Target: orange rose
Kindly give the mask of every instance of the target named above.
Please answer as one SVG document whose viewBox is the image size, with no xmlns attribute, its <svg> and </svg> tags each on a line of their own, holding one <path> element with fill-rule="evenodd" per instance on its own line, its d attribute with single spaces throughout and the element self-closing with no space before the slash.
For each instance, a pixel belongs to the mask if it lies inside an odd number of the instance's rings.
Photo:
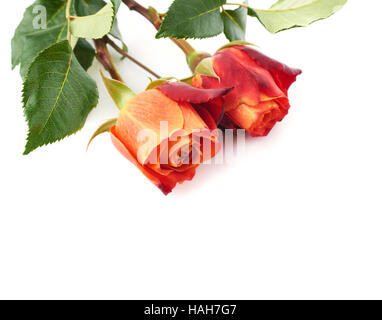
<svg viewBox="0 0 382 320">
<path fill-rule="evenodd" d="M 198 104 L 207 103 L 228 93 L 231 89 L 226 88 L 207 90 L 198 89 L 183 83 L 168 83 L 133 97 L 121 111 L 115 126 L 111 128 L 112 141 L 121 153 L 125 156 L 141 170 L 144 175 L 166 194 L 170 193 L 177 184 L 192 179 L 199 164 L 214 157 L 220 147 L 215 123 L 208 112 L 204 112 Z M 200 115 L 195 111 L 194 107 L 200 109 Z"/>
<path fill-rule="evenodd" d="M 193 86 L 206 89 L 226 87 L 234 87 L 234 90 L 224 97 L 220 102 L 216 101 L 205 105 L 217 122 L 224 110 L 225 113 L 221 125 L 227 128 L 236 127 L 243 128 L 253 136 L 266 136 L 278 121 L 280 121 L 287 115 L 289 108 L 288 89 L 302 71 L 296 69 L 292 69 L 283 64 L 264 55 L 258 51 L 247 46 L 233 46 L 217 52 L 212 58 L 211 62 L 214 71 L 219 78 L 197 74 L 193 77 Z"/>
</svg>

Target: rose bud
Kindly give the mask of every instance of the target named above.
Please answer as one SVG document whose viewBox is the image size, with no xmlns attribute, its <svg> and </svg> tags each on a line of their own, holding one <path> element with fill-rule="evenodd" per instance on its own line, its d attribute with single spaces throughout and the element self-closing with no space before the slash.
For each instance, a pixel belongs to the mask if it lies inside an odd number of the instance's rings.
<svg viewBox="0 0 382 320">
<path fill-rule="evenodd" d="M 144 175 L 166 194 L 170 193 L 177 184 L 192 179 L 199 164 L 214 157 L 220 147 L 215 122 L 208 112 L 201 111 L 200 115 L 195 111 L 193 104 L 197 109 L 201 103 L 207 103 L 228 93 L 233 88 L 225 88 L 206 90 L 198 89 L 184 83 L 168 83 L 137 95 L 128 102 L 122 109 L 115 125 L 110 130 L 113 142 L 120 152 L 139 168 Z"/>
<path fill-rule="evenodd" d="M 206 89 L 226 87 L 235 87 L 232 91 L 221 100 L 204 105 L 214 117 L 216 122 L 220 118 L 224 120 L 219 124 L 226 128 L 237 127 L 245 129 L 252 136 L 266 136 L 278 121 L 280 121 L 287 115 L 289 108 L 288 90 L 292 83 L 296 81 L 297 75 L 302 74 L 300 70 L 291 68 L 266 56 L 253 48 L 241 45 L 235 45 L 218 51 L 213 57 L 203 60 L 197 69 L 193 81 L 193 86 Z M 198 70 L 210 70 L 209 73 L 198 72 Z M 225 112 L 224 117 L 220 116 Z"/>
</svg>

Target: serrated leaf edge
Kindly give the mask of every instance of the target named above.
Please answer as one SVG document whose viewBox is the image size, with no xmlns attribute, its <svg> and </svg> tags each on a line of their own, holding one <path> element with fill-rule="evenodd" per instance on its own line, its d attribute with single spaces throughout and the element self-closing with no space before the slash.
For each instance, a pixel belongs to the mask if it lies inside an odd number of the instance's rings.
<svg viewBox="0 0 382 320">
<path fill-rule="evenodd" d="M 179 39 L 202 39 L 216 36 L 223 32 L 223 28 L 220 32 L 216 33 L 212 33 L 211 35 L 203 37 L 200 37 L 192 35 L 181 34 L 177 36 L 172 35 L 164 31 L 163 29 L 166 23 L 166 20 L 168 16 L 166 13 L 166 15 L 161 25 L 159 30 L 156 35 L 156 39 L 162 38 L 171 37 Z M 188 21 L 198 18 L 206 14 L 208 14 L 212 12 L 220 10 L 221 6 L 219 6 L 202 13 L 202 14 L 189 18 Z M 171 10 L 175 4 L 175 0 L 169 8 L 167 12 L 167 13 Z M 182 23 L 178 23 L 176 26 L 180 25 Z"/>
<path fill-rule="evenodd" d="M 109 7 L 113 11 L 113 15 L 111 20 L 110 21 L 110 27 L 109 25 L 108 30 L 105 34 L 93 39 L 97 39 L 101 38 L 109 33 L 112 29 L 114 22 L 116 14 L 116 11 L 112 2 L 108 3 L 100 10 L 94 14 L 86 16 L 71 16 L 68 18 L 70 22 L 72 22 L 76 20 L 79 20 L 88 19 L 95 16 L 107 15 Z M 80 35 L 75 35 L 78 37 L 84 38 L 84 37 Z M 71 32 L 73 34 L 72 29 Z"/>
<path fill-rule="evenodd" d="M 29 128 L 29 121 L 25 113 L 25 108 L 29 99 L 26 98 L 25 85 L 28 80 L 31 70 L 32 66 L 39 56 L 45 51 L 51 48 L 53 46 L 58 44 L 54 42 L 54 44 L 40 51 L 38 55 L 34 58 L 30 65 L 29 64 L 27 75 L 24 81 L 23 82 L 22 97 L 22 101 L 24 113 Z M 61 141 L 66 138 L 75 134 L 83 128 L 85 124 L 85 121 L 83 124 L 74 131 L 54 141 L 50 142 L 45 142 L 41 145 L 30 150 L 27 150 L 28 142 L 29 144 L 29 139 L 31 134 L 30 130 L 28 130 L 27 141 L 23 155 L 27 155 L 38 148 L 38 147 L 50 145 L 57 142 Z M 97 106 L 99 97 L 98 89 L 96 93 L 97 97 L 97 101 L 94 105 L 90 106 L 90 110 L 94 109 Z M 71 52 L 71 62 L 73 58 L 73 49 Z M 67 42 L 69 41 L 65 40 L 61 42 Z M 48 122 L 47 120 L 46 123 Z"/>
</svg>

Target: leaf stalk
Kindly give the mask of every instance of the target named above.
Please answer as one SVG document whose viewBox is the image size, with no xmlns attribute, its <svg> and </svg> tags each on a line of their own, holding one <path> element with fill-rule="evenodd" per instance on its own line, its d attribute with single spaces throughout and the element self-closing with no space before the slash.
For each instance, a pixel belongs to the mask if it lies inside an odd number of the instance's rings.
<svg viewBox="0 0 382 320">
<path fill-rule="evenodd" d="M 135 11 L 140 14 L 150 22 L 151 22 L 158 31 L 162 23 L 162 19 L 161 15 L 157 13 L 155 9 L 151 7 L 150 8 L 146 8 L 134 0 L 122 0 L 125 5 L 131 10 Z M 196 52 L 196 51 L 185 39 L 181 39 L 169 38 L 183 51 L 187 58 Z"/>
<path fill-rule="evenodd" d="M 225 3 L 224 5 L 239 6 L 245 8 L 250 8 L 247 4 L 239 3 Z"/>
<path fill-rule="evenodd" d="M 69 43 L 70 46 L 71 44 L 71 40 L 70 23 L 70 11 L 72 0 L 67 0 L 66 13 L 67 25 L 68 23 L 67 30 L 67 39 Z"/>
</svg>

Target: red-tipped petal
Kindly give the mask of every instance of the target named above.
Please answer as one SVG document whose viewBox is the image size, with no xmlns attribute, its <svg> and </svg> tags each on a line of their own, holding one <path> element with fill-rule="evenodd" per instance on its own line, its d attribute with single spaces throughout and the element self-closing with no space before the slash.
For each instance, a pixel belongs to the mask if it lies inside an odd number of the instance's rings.
<svg viewBox="0 0 382 320">
<path fill-rule="evenodd" d="M 221 97 L 229 93 L 234 88 L 230 87 L 229 88 L 207 89 L 199 89 L 182 82 L 165 83 L 155 89 L 162 91 L 161 92 L 169 98 L 175 101 L 180 102 L 186 102 L 194 104 L 199 104 L 208 102 L 219 97 Z"/>
<path fill-rule="evenodd" d="M 296 77 L 303 72 L 299 69 L 291 68 L 284 64 L 277 61 L 250 47 L 246 46 L 238 46 L 234 47 L 244 52 L 261 67 L 267 69 L 272 75 L 275 81 L 280 88 L 286 93 L 292 83 L 296 82 Z"/>
<path fill-rule="evenodd" d="M 265 99 L 283 97 L 285 94 L 277 85 L 269 71 L 264 68 L 258 66 L 246 53 L 239 51 L 235 46 L 218 52 L 213 56 L 213 66 L 215 71 L 220 78 L 220 82 L 215 78 L 200 75 L 199 79 L 194 77 L 193 81 L 193 85 L 207 89 L 226 87 L 233 87 L 235 88 L 224 97 L 224 105 L 225 111 L 232 110 L 241 104 L 256 105 Z"/>
</svg>

